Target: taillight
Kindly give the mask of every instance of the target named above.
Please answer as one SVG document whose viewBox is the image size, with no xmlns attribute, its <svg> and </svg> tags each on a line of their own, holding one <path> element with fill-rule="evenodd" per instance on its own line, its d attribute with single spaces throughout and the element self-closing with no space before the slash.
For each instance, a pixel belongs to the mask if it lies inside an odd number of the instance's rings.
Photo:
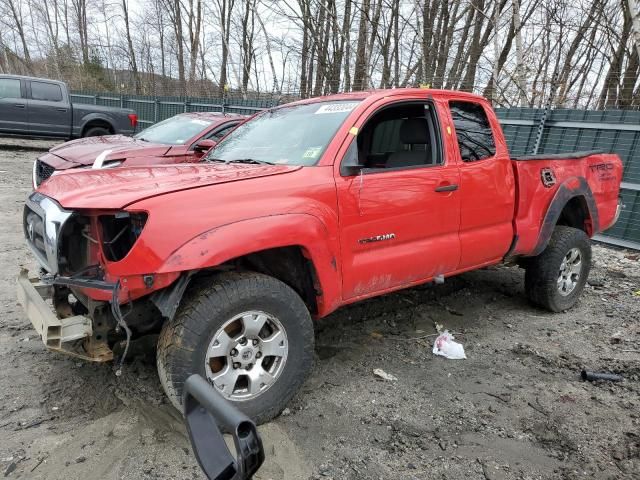
<svg viewBox="0 0 640 480">
<path fill-rule="evenodd" d="M 130 121 L 131 126 L 134 128 L 136 127 L 138 121 L 138 117 L 137 114 L 133 113 L 134 114 L 128 114 L 128 117 Z"/>
</svg>

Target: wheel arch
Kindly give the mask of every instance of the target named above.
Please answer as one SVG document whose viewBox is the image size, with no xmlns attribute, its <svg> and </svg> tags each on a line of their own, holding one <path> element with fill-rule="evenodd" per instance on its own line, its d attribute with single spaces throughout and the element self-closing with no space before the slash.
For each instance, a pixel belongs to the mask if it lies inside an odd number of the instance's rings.
<svg viewBox="0 0 640 480">
<path fill-rule="evenodd" d="M 597 207 L 593 194 L 586 180 L 581 177 L 572 177 L 561 184 L 550 203 L 541 226 L 540 233 L 532 256 L 539 255 L 546 247 L 556 226 L 561 225 L 580 229 L 590 237 L 600 230 L 599 219 Z"/>
<path fill-rule="evenodd" d="M 81 137 L 84 137 L 87 131 L 92 128 L 97 127 L 102 127 L 107 129 L 111 134 L 115 134 L 115 129 L 112 123 L 108 119 L 103 116 L 95 114 L 91 115 L 91 114 L 83 118 L 83 122 L 80 134 Z"/>
<path fill-rule="evenodd" d="M 292 288 L 300 295 L 315 316 L 323 316 L 336 308 L 340 301 L 341 279 L 337 262 L 336 247 L 323 223 L 317 217 L 307 214 L 284 214 L 241 221 L 212 229 L 193 238 L 174 251 L 157 273 L 183 271 L 183 276 L 218 270 L 248 270 L 266 274 L 278 279 Z"/>
</svg>

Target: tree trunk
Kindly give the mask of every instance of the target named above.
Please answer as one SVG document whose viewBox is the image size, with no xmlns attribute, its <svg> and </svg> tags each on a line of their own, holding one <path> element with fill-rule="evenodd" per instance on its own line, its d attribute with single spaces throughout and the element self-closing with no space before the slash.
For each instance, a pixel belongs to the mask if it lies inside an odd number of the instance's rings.
<svg viewBox="0 0 640 480">
<path fill-rule="evenodd" d="M 640 6 L 636 0 L 627 0 L 628 4 L 628 11 L 631 18 L 632 24 L 631 28 L 633 36 L 633 42 L 635 46 L 638 57 L 640 57 Z"/>
<path fill-rule="evenodd" d="M 195 13 L 193 7 L 193 0 L 190 0 L 189 23 L 190 49 L 189 80 L 192 84 L 196 79 L 196 68 L 200 43 L 200 32 L 202 24 L 202 7 L 201 0 L 196 0 Z"/>
<path fill-rule="evenodd" d="M 245 0 L 244 11 L 242 22 L 242 77 L 242 93 L 246 96 L 251 73 L 251 69 L 254 55 L 254 48 L 253 44 L 254 38 L 254 11 L 255 5 L 254 0 Z"/>
<path fill-rule="evenodd" d="M 474 23 L 474 27 L 469 51 L 466 71 L 461 84 L 461 90 L 471 92 L 473 91 L 478 61 L 482 52 L 480 42 L 484 22 L 484 18 L 480 13 L 476 13 Z M 479 1 L 475 8 L 480 12 L 484 10 L 484 0 L 479 0 Z"/>
<path fill-rule="evenodd" d="M 20 11 L 17 10 L 14 0 L 8 0 L 8 5 L 11 11 L 11 14 L 14 20 L 17 32 L 21 42 L 23 51 L 24 58 L 23 59 L 24 65 L 28 72 L 32 74 L 32 62 L 23 27 L 22 15 Z"/>
<path fill-rule="evenodd" d="M 220 7 L 221 46 L 221 58 L 219 80 L 219 86 L 222 91 L 226 91 L 228 80 L 227 72 L 228 68 L 229 46 L 230 35 L 231 17 L 235 0 L 222 0 Z"/>
<path fill-rule="evenodd" d="M 141 86 L 137 63 L 130 30 L 130 26 L 128 9 L 127 0 L 122 0 L 122 7 L 125 25 L 125 30 L 128 49 L 129 57 L 129 61 L 132 71 L 134 79 L 135 89 L 136 94 L 139 94 L 141 90 Z"/>
<path fill-rule="evenodd" d="M 368 29 L 370 6 L 370 0 L 363 0 L 361 8 L 360 19 L 356 51 L 356 58 L 353 79 L 353 90 L 365 90 L 368 86 L 366 78 L 368 69 L 367 52 Z"/>
<path fill-rule="evenodd" d="M 526 82 L 525 78 L 521 27 L 520 14 L 519 10 L 520 8 L 519 0 L 512 0 L 513 18 L 513 25 L 515 37 L 516 51 L 516 75 L 518 87 L 519 101 L 519 107 L 525 107 L 527 103 L 526 90 Z"/>
<path fill-rule="evenodd" d="M 177 49 L 176 56 L 178 66 L 179 94 L 184 96 L 186 93 L 186 81 L 184 55 L 184 40 L 182 20 L 182 9 L 180 0 L 173 0 L 174 16 L 174 27 L 176 39 L 176 45 Z"/>
<path fill-rule="evenodd" d="M 299 4 L 301 8 L 303 31 L 303 36 L 301 53 L 300 80 L 300 95 L 303 99 L 307 96 L 308 84 L 309 80 L 307 76 L 309 57 L 308 52 L 310 39 L 309 26 L 311 19 L 309 4 L 307 0 L 299 0 Z"/>
</svg>

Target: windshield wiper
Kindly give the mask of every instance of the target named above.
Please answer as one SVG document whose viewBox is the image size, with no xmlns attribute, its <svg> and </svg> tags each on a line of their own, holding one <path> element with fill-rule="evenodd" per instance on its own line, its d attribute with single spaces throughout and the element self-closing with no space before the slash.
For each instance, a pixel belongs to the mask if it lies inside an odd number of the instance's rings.
<svg viewBox="0 0 640 480">
<path fill-rule="evenodd" d="M 241 158 L 243 159 L 239 159 L 229 160 L 228 163 L 248 163 L 253 164 L 270 165 L 274 165 L 273 163 L 262 160 L 255 159 L 251 158 Z"/>
</svg>

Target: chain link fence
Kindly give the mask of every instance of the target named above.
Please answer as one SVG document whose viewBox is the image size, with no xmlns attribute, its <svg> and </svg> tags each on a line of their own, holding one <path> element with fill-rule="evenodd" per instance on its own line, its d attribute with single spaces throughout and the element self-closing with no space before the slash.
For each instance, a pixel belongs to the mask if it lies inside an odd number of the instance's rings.
<svg viewBox="0 0 640 480">
<path fill-rule="evenodd" d="M 540 119 L 545 118 L 537 152 L 550 154 L 589 150 L 602 150 L 620 155 L 625 166 L 621 193 L 624 207 L 619 220 L 615 226 L 596 238 L 601 241 L 630 248 L 640 249 L 640 111 L 622 110 L 595 111 L 558 109 L 549 111 L 544 115 L 544 109 L 524 108 L 497 108 L 496 112 L 502 124 L 511 155 L 521 155 L 533 152 L 536 148 Z M 235 96 L 215 98 L 180 97 L 162 97 L 131 95 L 119 95 L 89 92 L 75 92 L 71 94 L 72 102 L 130 108 L 137 112 L 141 126 L 145 127 L 180 113 L 202 111 L 208 111 L 249 115 L 261 110 L 294 100 L 290 97 L 278 97 L 255 99 L 246 99 Z"/>
</svg>

